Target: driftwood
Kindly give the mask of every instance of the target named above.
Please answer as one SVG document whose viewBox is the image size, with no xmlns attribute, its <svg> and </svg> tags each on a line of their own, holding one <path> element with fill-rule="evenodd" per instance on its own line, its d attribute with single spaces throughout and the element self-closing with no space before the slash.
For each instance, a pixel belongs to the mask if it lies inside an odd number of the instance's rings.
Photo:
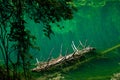
<svg viewBox="0 0 120 80">
<path fill-rule="evenodd" d="M 80 50 L 78 50 L 74 44 L 74 43 L 72 40 L 72 45 L 71 45 L 74 51 L 74 52 L 68 55 L 64 56 L 60 55 L 58 58 L 49 60 L 45 62 L 39 62 L 37 58 L 36 57 L 37 64 L 36 62 L 37 66 L 38 67 L 36 67 L 31 70 L 37 72 L 46 71 L 51 68 L 59 65 L 65 64 L 65 62 L 68 62 L 69 63 L 74 60 L 75 61 L 79 60 L 81 58 L 87 54 L 91 53 L 92 52 L 96 49 L 92 47 L 88 47 L 84 46 L 83 45 L 80 41 L 80 45 L 84 48 Z M 85 44 L 86 46 L 86 43 Z"/>
</svg>

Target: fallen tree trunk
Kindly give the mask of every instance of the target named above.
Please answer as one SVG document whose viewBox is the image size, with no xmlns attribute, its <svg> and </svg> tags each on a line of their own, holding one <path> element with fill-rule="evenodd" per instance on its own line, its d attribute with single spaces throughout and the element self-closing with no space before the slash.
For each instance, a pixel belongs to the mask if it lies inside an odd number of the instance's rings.
<svg viewBox="0 0 120 80">
<path fill-rule="evenodd" d="M 74 52 L 70 54 L 65 56 L 61 56 L 61 55 L 57 58 L 56 59 L 52 59 L 46 62 L 38 62 L 38 59 L 37 62 L 37 67 L 33 68 L 32 71 L 37 72 L 46 71 L 51 68 L 56 66 L 65 64 L 67 61 L 67 63 L 71 63 L 73 60 L 76 61 L 78 60 L 87 54 L 88 54 L 94 51 L 96 49 L 92 47 L 86 47 L 81 50 L 79 50 L 75 47 L 74 43 L 73 43 L 72 47 L 74 51 Z"/>
</svg>

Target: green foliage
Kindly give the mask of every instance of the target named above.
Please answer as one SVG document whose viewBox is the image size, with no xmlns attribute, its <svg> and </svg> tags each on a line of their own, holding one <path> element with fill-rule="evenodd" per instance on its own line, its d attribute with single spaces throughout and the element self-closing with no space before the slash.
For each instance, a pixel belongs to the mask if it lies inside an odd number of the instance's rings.
<svg viewBox="0 0 120 80">
<path fill-rule="evenodd" d="M 72 0 L 46 0 L 48 1 L 42 0 L 38 0 L 36 1 L 32 1 L 31 5 L 32 3 L 33 6 L 28 9 L 30 9 L 29 12 L 30 13 L 32 14 L 27 14 L 33 19 L 34 19 L 35 22 L 42 22 L 46 24 L 50 23 L 51 21 L 53 23 L 61 21 L 63 19 L 71 19 L 73 16 L 73 10 L 72 12 L 73 8 L 68 4 L 66 3 L 68 2 L 72 2 Z"/>
<path fill-rule="evenodd" d="M 19 17 L 23 17 L 23 15 L 30 16 L 28 17 L 32 19 L 37 23 L 42 23 L 43 25 L 46 29 L 47 30 L 43 30 L 45 34 L 49 39 L 50 37 L 51 32 L 53 34 L 52 28 L 49 26 L 51 26 L 50 23 L 54 23 L 59 22 L 63 20 L 71 19 L 73 18 L 73 14 L 77 9 L 74 5 L 73 7 L 74 2 L 73 1 L 75 0 L 46 0 L 48 1 L 44 0 L 24 0 L 19 2 L 21 2 L 21 6 L 19 3 L 18 5 L 19 1 L 20 0 L 14 1 L 9 0 L 5 1 L 4 0 L 0 1 L 0 9 L 2 12 L 0 14 L 1 14 L 0 18 L 3 18 L 6 22 L 6 20 L 10 20 L 10 21 L 14 19 L 15 20 L 16 20 L 14 15 L 18 16 L 20 15 L 16 13 L 18 13 L 23 14 Z M 21 9 L 22 13 L 19 12 Z M 16 7 L 20 6 L 19 7 L 19 8 Z M 20 10 L 17 9 L 21 8 L 20 9 Z M 2 22 L 4 22 L 3 19 Z M 71 3 L 73 4 L 70 4 Z"/>
<path fill-rule="evenodd" d="M 10 78 L 12 74 L 12 80 L 17 80 L 22 79 L 19 74 L 21 69 L 22 69 L 23 75 L 24 76 L 26 80 L 30 80 L 30 70 L 29 72 L 30 62 L 32 57 L 29 52 L 30 48 L 34 49 L 37 48 L 39 48 L 32 44 L 34 43 L 35 38 L 36 37 L 31 35 L 29 30 L 26 30 L 26 28 L 25 24 L 27 24 L 24 18 L 24 16 L 28 16 L 29 18 L 34 20 L 36 23 L 40 23 L 43 24 L 43 31 L 46 37 L 47 36 L 50 40 L 50 35 L 54 33 L 50 24 L 50 23 L 54 23 L 62 21 L 62 20 L 71 19 L 73 18 L 73 11 L 77 9 L 76 8 L 70 4 L 67 3 L 71 2 L 72 4 L 73 0 L 15 0 L 17 1 L 11 0 L 0 0 L 0 25 L 0 50 L 2 51 L 2 55 L 4 59 L 4 62 L 5 70 L 1 71 L 3 72 L 6 70 L 5 78 L 6 80 L 10 79 Z M 11 55 L 15 55 L 17 57 L 13 60 L 11 57 Z"/>
<path fill-rule="evenodd" d="M 43 28 L 44 34 L 44 35 L 48 37 L 50 40 L 50 34 L 54 34 L 54 32 L 52 30 L 50 25 L 45 25 L 44 30 Z"/>
<path fill-rule="evenodd" d="M 75 7 L 70 4 L 66 4 L 69 2 L 73 2 L 73 0 L 46 0 L 48 1 L 44 0 L 39 0 L 33 1 L 27 0 L 32 3 L 28 3 L 27 6 L 28 4 L 27 10 L 29 12 L 27 12 L 28 14 L 27 15 L 37 23 L 42 23 L 44 25 L 45 29 L 43 30 L 46 37 L 47 36 L 49 39 L 50 37 L 50 35 L 53 34 L 53 33 L 50 23 L 54 23 L 59 22 L 63 20 L 72 19 L 73 17 L 73 11 L 77 10 L 76 9 Z M 28 6 L 30 5 L 32 5 L 32 6 Z"/>
</svg>

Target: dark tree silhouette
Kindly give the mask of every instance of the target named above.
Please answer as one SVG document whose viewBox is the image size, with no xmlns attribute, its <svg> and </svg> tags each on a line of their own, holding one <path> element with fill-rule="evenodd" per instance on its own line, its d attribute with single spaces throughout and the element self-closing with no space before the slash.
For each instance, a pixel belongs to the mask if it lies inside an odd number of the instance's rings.
<svg viewBox="0 0 120 80">
<path fill-rule="evenodd" d="M 75 7 L 70 4 L 71 3 L 73 3 L 73 0 L 0 0 L 0 49 L 3 57 L 5 69 L 6 75 L 1 79 L 8 80 L 20 80 L 21 78 L 19 74 L 18 75 L 20 67 L 23 70 L 24 76 L 26 80 L 30 80 L 29 70 L 29 66 L 31 55 L 30 57 L 29 50 L 31 48 L 35 48 L 35 47 L 32 43 L 35 38 L 35 37 L 31 35 L 29 30 L 26 29 L 25 24 L 27 24 L 25 20 L 24 21 L 24 16 L 28 16 L 30 19 L 34 20 L 34 22 L 43 24 L 44 28 L 43 31 L 46 37 L 47 36 L 50 40 L 50 35 L 55 33 L 52 30 L 50 23 L 54 23 L 59 22 L 62 20 L 72 19 L 73 17 L 73 11 L 77 10 L 76 9 Z M 11 58 L 11 55 L 16 55 L 16 58 L 14 59 Z M 13 76 L 11 78 L 10 75 L 12 75 Z M 11 73 L 12 71 L 12 74 Z"/>
</svg>

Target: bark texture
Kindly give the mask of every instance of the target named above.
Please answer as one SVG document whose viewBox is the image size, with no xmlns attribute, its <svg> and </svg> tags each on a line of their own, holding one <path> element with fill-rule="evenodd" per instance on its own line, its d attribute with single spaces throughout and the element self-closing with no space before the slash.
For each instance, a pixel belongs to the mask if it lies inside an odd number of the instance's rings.
<svg viewBox="0 0 120 80">
<path fill-rule="evenodd" d="M 67 63 L 71 63 L 73 60 L 76 61 L 78 60 L 87 54 L 89 54 L 95 50 L 95 48 L 91 47 L 86 47 L 81 50 L 78 50 L 74 45 L 73 43 L 72 47 L 73 45 L 72 49 L 73 47 L 74 52 L 65 56 L 60 55 L 58 58 L 49 60 L 50 61 L 43 62 L 39 62 L 38 59 L 36 64 L 38 65 L 36 67 L 31 70 L 37 72 L 46 71 L 51 68 L 59 65 L 65 64 L 67 61 Z"/>
</svg>

